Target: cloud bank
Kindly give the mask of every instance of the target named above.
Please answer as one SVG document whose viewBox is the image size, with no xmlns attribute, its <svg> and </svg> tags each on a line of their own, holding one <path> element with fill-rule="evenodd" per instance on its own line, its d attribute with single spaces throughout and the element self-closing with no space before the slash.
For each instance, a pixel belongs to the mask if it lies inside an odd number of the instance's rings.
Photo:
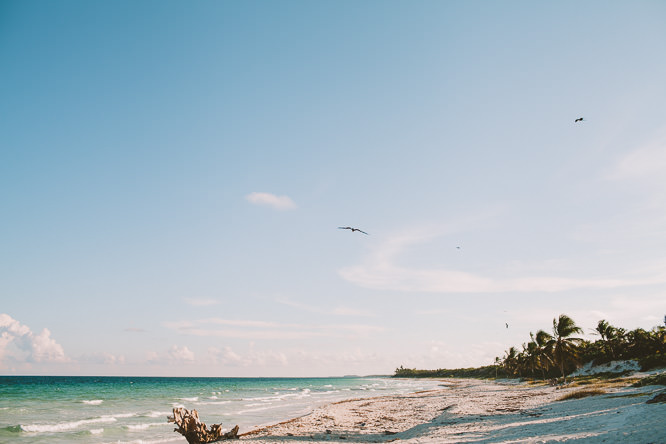
<svg viewBox="0 0 666 444">
<path fill-rule="evenodd" d="M 50 337 L 50 331 L 45 328 L 38 334 L 34 334 L 28 326 L 22 324 L 3 312 L 0 316 L 0 368 L 7 368 L 9 364 L 26 363 L 55 362 L 68 362 L 69 360 L 65 355 L 63 347 Z"/>
<path fill-rule="evenodd" d="M 225 346 L 221 348 L 215 347 L 210 347 L 207 351 L 207 356 L 209 361 L 216 365 L 221 365 L 235 367 L 286 367 L 288 364 L 288 359 L 285 353 L 270 351 L 257 351 L 251 348 L 247 354 L 243 355 L 236 352 L 229 346 Z"/>
<path fill-rule="evenodd" d="M 169 349 L 164 352 L 160 353 L 153 351 L 146 353 L 146 361 L 153 364 L 162 365 L 167 365 L 189 363 L 195 362 L 195 354 L 186 346 L 179 346 L 174 344 Z"/>
<path fill-rule="evenodd" d="M 372 325 L 358 324 L 294 324 L 249 320 L 234 320 L 215 318 L 210 318 L 191 321 L 177 321 L 163 323 L 166 327 L 185 335 L 204 337 L 217 337 L 258 340 L 299 340 L 316 337 L 343 338 L 358 338 L 383 332 L 384 328 Z"/>
<path fill-rule="evenodd" d="M 339 275 L 344 279 L 359 286 L 370 289 L 411 292 L 459 293 L 548 292 L 558 292 L 576 289 L 607 289 L 638 285 L 660 284 L 666 282 L 666 273 L 662 272 L 624 277 L 608 278 L 524 275 L 520 276 L 492 277 L 493 273 L 498 275 L 501 270 L 490 270 L 485 274 L 475 273 L 443 267 L 413 267 L 402 265 L 402 258 L 408 255 L 411 248 L 440 236 L 442 233 L 430 234 L 419 233 L 397 235 L 383 240 L 359 265 L 339 269 Z"/>
</svg>

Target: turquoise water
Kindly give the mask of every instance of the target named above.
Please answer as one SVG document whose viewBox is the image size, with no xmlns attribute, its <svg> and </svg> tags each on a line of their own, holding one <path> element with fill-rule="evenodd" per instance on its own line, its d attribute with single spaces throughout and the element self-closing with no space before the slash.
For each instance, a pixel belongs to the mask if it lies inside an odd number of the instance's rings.
<svg viewBox="0 0 666 444">
<path fill-rule="evenodd" d="M 23 377 L 0 376 L 0 443 L 147 443 L 186 442 L 166 420 L 173 407 L 181 406 L 198 410 L 200 418 L 208 424 L 221 422 L 227 430 L 238 423 L 241 434 L 262 425 L 270 424 L 306 414 L 317 406 L 345 399 L 387 395 L 428 389 L 437 385 L 437 381 L 396 379 L 380 377 L 328 378 L 176 378 L 114 377 Z"/>
</svg>

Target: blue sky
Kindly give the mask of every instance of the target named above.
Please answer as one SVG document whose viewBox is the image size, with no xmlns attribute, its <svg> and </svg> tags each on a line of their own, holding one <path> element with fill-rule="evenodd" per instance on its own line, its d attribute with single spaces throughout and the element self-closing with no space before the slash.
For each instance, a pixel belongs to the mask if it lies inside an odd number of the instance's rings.
<svg viewBox="0 0 666 444">
<path fill-rule="evenodd" d="M 52 374 L 255 376 L 313 376 L 390 373 L 397 367 L 448 368 L 487 365 L 565 312 L 589 333 L 600 318 L 627 329 L 660 325 L 666 310 L 666 4 L 656 1 L 521 2 L 283 1 L 216 2 L 30 1 L 0 2 L 0 190 L 0 374 Z M 336 228 L 349 225 L 368 231 L 368 236 Z"/>
</svg>

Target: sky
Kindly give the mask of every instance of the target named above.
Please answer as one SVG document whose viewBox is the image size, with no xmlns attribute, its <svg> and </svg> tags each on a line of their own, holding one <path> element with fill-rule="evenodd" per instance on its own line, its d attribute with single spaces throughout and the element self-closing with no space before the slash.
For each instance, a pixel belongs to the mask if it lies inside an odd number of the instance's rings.
<svg viewBox="0 0 666 444">
<path fill-rule="evenodd" d="M 660 1 L 296 1 L 0 1 L 0 13 L 0 374 L 179 376 L 324 376 L 390 374 L 399 366 L 434 369 L 490 365 L 509 348 L 529 341 L 529 333 L 552 328 L 553 318 L 566 313 L 593 339 L 591 332 L 601 318 L 625 330 L 662 325 L 666 307 L 666 3 Z M 355 226 L 368 234 L 337 228 Z"/>
</svg>

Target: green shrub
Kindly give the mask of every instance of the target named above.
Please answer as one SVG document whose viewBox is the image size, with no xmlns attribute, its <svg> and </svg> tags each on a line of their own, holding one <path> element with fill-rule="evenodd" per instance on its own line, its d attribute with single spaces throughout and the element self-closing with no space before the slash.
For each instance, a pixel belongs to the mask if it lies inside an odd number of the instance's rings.
<svg viewBox="0 0 666 444">
<path fill-rule="evenodd" d="M 646 371 L 651 370 L 657 368 L 661 368 L 666 367 L 666 354 L 659 353 L 653 354 L 639 359 L 638 361 L 641 367 L 641 371 Z"/>
<path fill-rule="evenodd" d="M 507 376 L 503 368 L 494 366 L 487 366 L 476 368 L 450 369 L 425 370 L 411 369 L 405 368 L 401 366 L 401 367 L 395 370 L 394 377 L 417 378 L 467 378 L 488 379 L 495 378 L 495 376 L 502 378 Z"/>
</svg>

